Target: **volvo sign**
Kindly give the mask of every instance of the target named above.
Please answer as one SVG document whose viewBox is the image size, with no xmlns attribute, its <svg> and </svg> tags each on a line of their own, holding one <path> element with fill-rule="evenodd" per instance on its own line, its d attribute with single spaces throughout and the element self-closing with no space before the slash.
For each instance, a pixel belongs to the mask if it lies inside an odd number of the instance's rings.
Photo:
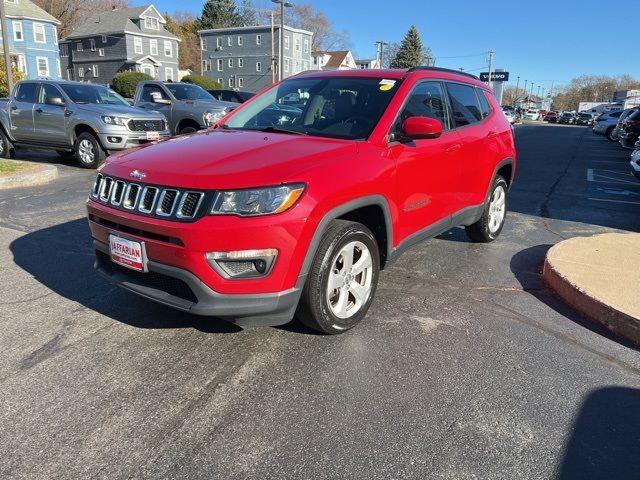
<svg viewBox="0 0 640 480">
<path fill-rule="evenodd" d="M 507 82 L 509 79 L 509 72 L 499 71 L 492 71 L 491 74 L 491 82 Z M 480 72 L 480 80 L 484 82 L 489 82 L 489 72 Z"/>
</svg>

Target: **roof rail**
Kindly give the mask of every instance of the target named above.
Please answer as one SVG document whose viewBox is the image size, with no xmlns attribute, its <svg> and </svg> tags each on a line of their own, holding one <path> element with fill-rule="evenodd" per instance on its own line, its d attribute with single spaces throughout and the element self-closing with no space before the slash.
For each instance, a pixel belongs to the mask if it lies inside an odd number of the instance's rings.
<svg viewBox="0 0 640 480">
<path fill-rule="evenodd" d="M 451 69 L 439 67 L 425 66 L 417 66 L 407 70 L 406 75 L 415 71 L 439 71 L 456 74 L 463 75 L 474 79 L 479 81 L 479 78 L 472 74 L 458 70 Z"/>
</svg>

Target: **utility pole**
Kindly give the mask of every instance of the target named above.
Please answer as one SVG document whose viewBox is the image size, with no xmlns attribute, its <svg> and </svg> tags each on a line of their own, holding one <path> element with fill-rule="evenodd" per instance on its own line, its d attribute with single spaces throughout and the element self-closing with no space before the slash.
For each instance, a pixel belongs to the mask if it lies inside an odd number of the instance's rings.
<svg viewBox="0 0 640 480">
<path fill-rule="evenodd" d="M 382 69 L 383 67 L 383 59 L 384 51 L 383 53 L 384 46 L 388 46 L 388 43 L 382 40 L 379 40 L 375 42 L 376 46 L 376 59 L 378 62 L 379 67 L 378 68 Z"/>
<path fill-rule="evenodd" d="M 492 74 L 492 67 L 493 57 L 495 53 L 495 51 L 491 50 L 488 51 L 489 65 L 489 73 L 488 84 L 493 90 L 493 84 L 491 76 Z"/>
<path fill-rule="evenodd" d="M 517 101 L 518 95 L 518 90 L 520 78 L 518 75 L 517 78 L 516 89 L 513 97 L 514 101 L 514 106 L 513 104 L 514 108 Z"/>
<path fill-rule="evenodd" d="M 534 82 L 531 82 L 529 96 L 528 108 L 531 108 L 531 98 L 533 94 L 533 92 Z"/>
<path fill-rule="evenodd" d="M 289 3 L 284 0 L 272 0 L 272 2 L 280 5 L 280 24 L 279 47 L 279 63 L 278 67 L 279 73 L 279 80 L 282 80 L 284 75 L 284 63 L 283 59 L 284 53 L 284 7 L 293 7 L 293 4 Z"/>
<path fill-rule="evenodd" d="M 8 95 L 10 96 L 13 89 L 13 84 L 12 69 L 10 55 L 10 47 L 8 39 L 7 30 L 5 22 L 5 9 L 4 0 L 0 0 L 0 25 L 2 32 L 2 38 L 4 54 L 4 58 L 8 90 Z"/>
</svg>

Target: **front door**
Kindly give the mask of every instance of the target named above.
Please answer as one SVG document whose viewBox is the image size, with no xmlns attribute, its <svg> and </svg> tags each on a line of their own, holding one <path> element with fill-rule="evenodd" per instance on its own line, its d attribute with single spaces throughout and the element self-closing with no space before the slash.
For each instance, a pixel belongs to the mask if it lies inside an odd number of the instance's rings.
<svg viewBox="0 0 640 480">
<path fill-rule="evenodd" d="M 11 133 L 14 139 L 18 141 L 28 141 L 33 139 L 35 135 L 34 130 L 33 112 L 35 103 L 38 84 L 33 82 L 26 82 L 18 85 L 13 99 L 10 103 L 9 111 L 11 124 Z"/>
<path fill-rule="evenodd" d="M 64 99 L 62 93 L 53 84 L 42 83 L 38 95 L 38 99 L 34 111 L 34 127 L 41 138 L 46 139 L 46 143 L 56 144 L 70 146 L 70 140 L 66 133 L 66 106 L 52 105 L 46 103 L 48 98 L 58 97 Z"/>
<path fill-rule="evenodd" d="M 408 141 L 389 145 L 389 156 L 396 160 L 397 180 L 397 187 L 396 201 L 399 209 L 400 221 L 399 241 L 428 227 L 446 225 L 452 213 L 458 209 L 460 203 L 455 194 L 455 185 L 459 180 L 460 170 L 458 165 L 460 142 L 456 132 L 452 130 L 447 108 L 446 95 L 442 82 L 437 81 L 423 81 L 415 86 L 403 106 L 392 128 L 394 133 L 402 133 L 402 122 L 407 118 L 416 116 L 435 118 L 443 124 L 443 134 L 437 138 Z"/>
</svg>

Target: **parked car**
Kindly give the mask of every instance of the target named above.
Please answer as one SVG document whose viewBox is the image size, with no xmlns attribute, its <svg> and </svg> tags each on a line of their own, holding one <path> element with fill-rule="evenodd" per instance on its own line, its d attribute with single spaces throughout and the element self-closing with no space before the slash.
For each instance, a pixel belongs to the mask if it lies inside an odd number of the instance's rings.
<svg viewBox="0 0 640 480">
<path fill-rule="evenodd" d="M 489 88 L 472 75 L 440 68 L 418 67 L 408 70 L 374 70 L 311 72 L 285 79 L 224 118 L 215 128 L 113 156 L 96 178 L 87 206 L 98 272 L 117 285 L 155 301 L 187 312 L 229 319 L 242 326 L 285 324 L 297 313 L 304 324 L 325 333 L 342 333 L 364 318 L 374 296 L 380 269 L 391 264 L 408 247 L 462 224 L 473 241 L 489 243 L 498 237 L 504 224 L 509 189 L 513 181 L 516 161 L 513 132 Z M 306 100 L 300 121 L 277 127 L 259 120 L 264 110 L 293 92 L 305 92 Z"/>
<path fill-rule="evenodd" d="M 573 124 L 575 121 L 575 117 L 576 117 L 575 113 L 571 112 L 563 112 L 558 119 L 558 123 L 563 124 Z"/>
<path fill-rule="evenodd" d="M 517 115 L 514 109 L 505 109 L 503 106 L 502 110 L 509 123 L 512 124 L 516 123 L 517 119 Z"/>
<path fill-rule="evenodd" d="M 118 151 L 161 139 L 170 135 L 166 119 L 163 114 L 132 107 L 125 99 L 106 87 L 87 83 L 47 80 L 30 80 L 17 83 L 8 100 L 0 100 L 0 156 L 7 158 L 12 156 L 15 147 L 41 148 L 55 150 L 61 155 L 74 155 L 79 165 L 85 168 L 96 168 L 105 158 L 107 153 Z"/>
<path fill-rule="evenodd" d="M 556 123 L 558 120 L 558 113 L 553 111 L 552 111 L 550 112 L 549 112 L 545 115 L 544 120 L 550 123 Z"/>
<path fill-rule="evenodd" d="M 622 126 L 620 127 L 619 140 L 620 145 L 631 150 L 638 139 L 640 135 L 640 109 L 637 109 L 628 115 L 622 122 Z"/>
<path fill-rule="evenodd" d="M 605 112 L 600 115 L 595 119 L 593 129 L 593 133 L 597 134 L 604 135 L 611 141 L 614 141 L 613 133 L 617 123 L 619 119 L 624 113 L 621 111 L 608 111 L 610 112 Z"/>
<path fill-rule="evenodd" d="M 631 155 L 630 164 L 630 171 L 636 178 L 640 179 L 640 140 L 637 140 L 634 146 L 634 150 Z"/>
<path fill-rule="evenodd" d="M 136 107 L 162 112 L 169 121 L 170 130 L 173 135 L 191 133 L 199 130 L 208 128 L 229 112 L 239 105 L 236 103 L 219 101 L 200 86 L 188 83 L 176 82 L 142 81 L 138 83 L 133 102 Z"/>
<path fill-rule="evenodd" d="M 619 141 L 622 131 L 623 123 L 626 118 L 637 110 L 638 110 L 638 107 L 634 107 L 632 108 L 626 109 L 620 114 L 613 130 L 608 137 L 611 141 Z"/>
<path fill-rule="evenodd" d="M 223 101 L 237 103 L 243 103 L 253 97 L 255 93 L 243 91 L 239 91 L 228 89 L 224 89 L 220 90 L 207 90 L 212 96 L 218 100 Z"/>
<path fill-rule="evenodd" d="M 584 125 L 589 126 L 593 125 L 594 121 L 593 117 L 591 114 L 587 113 L 579 113 L 575 116 L 574 120 L 574 124 L 579 125 Z"/>
<path fill-rule="evenodd" d="M 533 109 L 529 109 L 525 112 L 524 116 L 526 119 L 533 120 L 538 120 L 540 116 L 539 112 L 537 110 Z"/>
</svg>

